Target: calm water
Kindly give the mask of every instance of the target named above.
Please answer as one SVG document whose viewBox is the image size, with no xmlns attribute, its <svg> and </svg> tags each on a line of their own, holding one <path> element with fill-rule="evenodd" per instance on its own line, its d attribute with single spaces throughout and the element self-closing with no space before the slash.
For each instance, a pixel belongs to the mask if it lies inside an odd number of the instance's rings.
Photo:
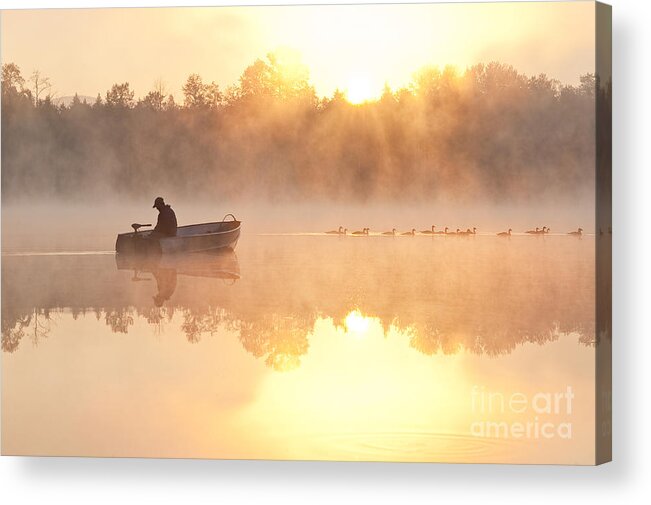
<svg viewBox="0 0 651 505">
<path fill-rule="evenodd" d="M 121 262 L 111 252 L 24 254 L 15 250 L 2 256 L 2 451 L 6 454 L 482 462 L 533 462 L 592 463 L 594 459 L 595 289 L 595 236 L 495 237 L 342 237 L 318 235 L 269 236 L 244 234 L 234 255 L 178 258 L 158 264 Z"/>
</svg>

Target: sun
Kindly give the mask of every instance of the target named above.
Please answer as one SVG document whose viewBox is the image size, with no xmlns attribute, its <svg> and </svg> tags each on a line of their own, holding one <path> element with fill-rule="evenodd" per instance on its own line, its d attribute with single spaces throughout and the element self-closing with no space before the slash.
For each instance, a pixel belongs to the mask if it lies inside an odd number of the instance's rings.
<svg viewBox="0 0 651 505">
<path fill-rule="evenodd" d="M 347 88 L 346 89 L 346 96 L 348 101 L 353 104 L 357 105 L 377 99 L 377 94 L 373 88 L 369 79 L 363 75 L 354 75 L 349 79 Z"/>
</svg>

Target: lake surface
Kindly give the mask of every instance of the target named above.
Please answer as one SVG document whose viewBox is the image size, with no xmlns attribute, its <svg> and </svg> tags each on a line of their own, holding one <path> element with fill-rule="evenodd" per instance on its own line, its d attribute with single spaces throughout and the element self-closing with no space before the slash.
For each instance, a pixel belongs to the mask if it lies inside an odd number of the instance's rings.
<svg viewBox="0 0 651 505">
<path fill-rule="evenodd" d="M 471 237 L 341 237 L 318 234 L 258 235 L 244 233 L 234 254 L 178 258 L 158 264 L 123 261 L 108 250 L 38 251 L 3 247 L 2 268 L 2 448 L 4 454 L 471 462 L 524 462 L 593 464 L 595 434 L 595 241 L 602 237 L 476 235 Z"/>
</svg>

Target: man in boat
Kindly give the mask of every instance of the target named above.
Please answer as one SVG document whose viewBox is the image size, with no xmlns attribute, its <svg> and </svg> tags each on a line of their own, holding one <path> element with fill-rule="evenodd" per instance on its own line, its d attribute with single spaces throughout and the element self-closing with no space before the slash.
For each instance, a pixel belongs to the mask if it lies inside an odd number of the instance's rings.
<svg viewBox="0 0 651 505">
<path fill-rule="evenodd" d="M 165 204 L 163 197 L 157 197 L 154 202 L 153 208 L 156 208 L 159 212 L 157 223 L 151 235 L 153 238 L 162 237 L 169 237 L 176 236 L 177 230 L 177 221 L 175 213 L 170 205 Z"/>
</svg>

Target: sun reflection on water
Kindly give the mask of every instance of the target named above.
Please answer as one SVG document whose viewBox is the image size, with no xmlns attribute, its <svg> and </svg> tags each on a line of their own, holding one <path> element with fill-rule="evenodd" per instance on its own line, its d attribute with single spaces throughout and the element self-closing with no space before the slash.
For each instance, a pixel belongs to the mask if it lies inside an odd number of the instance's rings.
<svg viewBox="0 0 651 505">
<path fill-rule="evenodd" d="M 348 314 L 345 319 L 345 324 L 348 334 L 359 338 L 364 337 L 367 335 L 372 319 L 372 318 L 364 316 L 357 308 Z"/>
</svg>

